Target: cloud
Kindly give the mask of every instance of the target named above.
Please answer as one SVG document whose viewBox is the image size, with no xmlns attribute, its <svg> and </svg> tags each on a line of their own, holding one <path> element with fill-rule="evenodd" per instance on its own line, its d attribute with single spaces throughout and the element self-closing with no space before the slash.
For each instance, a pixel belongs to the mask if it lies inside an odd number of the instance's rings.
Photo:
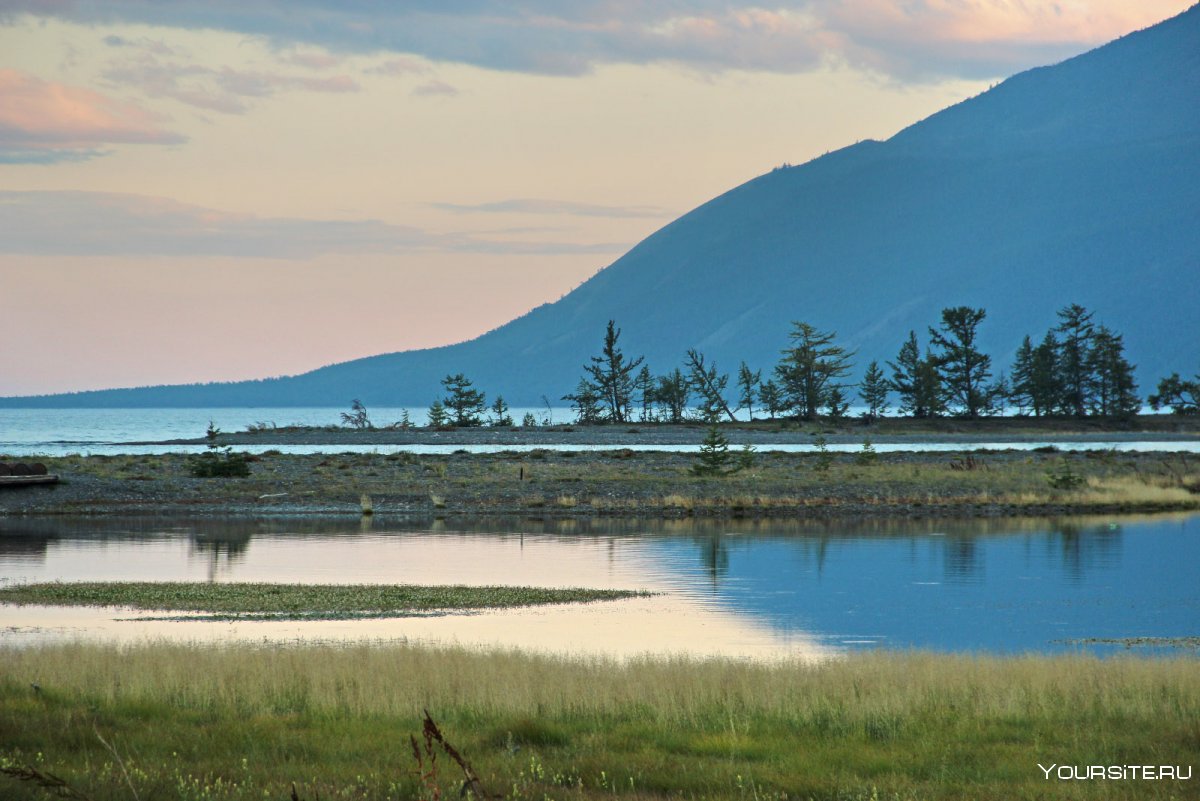
<svg viewBox="0 0 1200 801">
<path fill-rule="evenodd" d="M 303 259 L 325 254 L 448 252 L 512 254 L 564 254 L 579 253 L 618 254 L 628 249 L 628 243 L 580 244 L 490 239 L 466 233 L 440 233 L 374 220 L 318 220 L 295 218 L 269 218 L 229 213 L 176 202 L 165 198 L 126 194 L 73 191 L 0 191 L 0 253 L 18 254 L 146 257 L 197 256 Z"/>
<path fill-rule="evenodd" d="M 121 0 L 96 3 L 79 0 L 7 0 L 8 16 L 21 12 L 91 23 L 135 22 L 194 29 L 209 28 L 262 36 L 283 48 L 302 43 L 340 52 L 413 54 L 430 60 L 465 63 L 491 69 L 562 75 L 578 75 L 605 64 L 672 63 L 707 72 L 737 69 L 800 73 L 830 62 L 866 67 L 897 77 L 999 75 L 1067 56 L 1187 9 L 1193 0 L 1058 0 L 1049 3 L 1024 0 L 777 0 L 767 4 L 737 0 L 573 0 L 516 0 L 509 2 L 421 0 L 384 4 L 369 0 L 176 0 L 171 3 Z"/>
<path fill-rule="evenodd" d="M 429 66 L 414 58 L 400 57 L 387 60 L 376 66 L 367 69 L 366 73 L 390 76 L 421 75 L 427 74 L 431 71 Z"/>
<path fill-rule="evenodd" d="M 466 213 L 498 213 L 550 215 L 554 214 L 612 218 L 660 218 L 674 216 L 673 212 L 659 207 L 645 206 L 613 206 L 547 199 L 507 199 L 498 201 L 476 204 L 434 203 L 429 205 L 443 210 Z"/>
<path fill-rule="evenodd" d="M 91 90 L 43 80 L 23 72 L 0 68 L 0 161 L 7 163 L 51 163 L 83 160 L 103 154 L 105 144 L 175 144 L 185 141 L 183 137 L 159 127 L 158 118 L 136 105 L 111 98 Z"/>
<path fill-rule="evenodd" d="M 412 94 L 416 96 L 455 96 L 459 94 L 458 90 L 453 86 L 440 80 L 432 80 L 416 87 L 412 90 Z"/>
<path fill-rule="evenodd" d="M 228 67 L 217 68 L 161 60 L 151 54 L 144 53 L 111 65 L 102 72 L 102 78 L 116 84 L 136 87 L 148 96 L 158 98 L 166 97 L 197 108 L 230 114 L 240 114 L 249 109 L 251 100 L 268 98 L 282 92 L 299 91 L 338 93 L 359 91 L 359 84 L 347 75 L 320 77 L 288 75 L 266 71 L 241 70 Z"/>
</svg>

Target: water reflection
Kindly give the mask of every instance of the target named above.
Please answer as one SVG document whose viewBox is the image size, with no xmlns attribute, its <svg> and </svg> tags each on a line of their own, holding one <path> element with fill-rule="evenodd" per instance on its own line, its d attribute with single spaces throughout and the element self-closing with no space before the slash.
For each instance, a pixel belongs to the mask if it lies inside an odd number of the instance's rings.
<svg viewBox="0 0 1200 801">
<path fill-rule="evenodd" d="M 425 621 L 359 621 L 363 625 L 172 624 L 174 636 L 251 637 L 410 637 L 579 651 L 683 650 L 692 653 L 822 655 L 853 647 L 914 647 L 1007 652 L 1072 648 L 1060 641 L 1080 638 L 1196 635 L 1200 598 L 1195 566 L 1200 558 L 1200 516 L 1175 515 L 1115 518 L 928 520 L 897 519 L 749 521 L 568 519 L 367 519 L 362 523 L 316 518 L 160 520 L 114 519 L 0 521 L 0 582 L 87 579 L 512 584 L 649 589 L 663 595 L 628 604 L 457 616 Z M 10 629 L 0 640 L 14 640 L 13 626 L 115 637 L 135 629 L 106 612 L 69 615 L 0 606 L 0 619 Z"/>
</svg>

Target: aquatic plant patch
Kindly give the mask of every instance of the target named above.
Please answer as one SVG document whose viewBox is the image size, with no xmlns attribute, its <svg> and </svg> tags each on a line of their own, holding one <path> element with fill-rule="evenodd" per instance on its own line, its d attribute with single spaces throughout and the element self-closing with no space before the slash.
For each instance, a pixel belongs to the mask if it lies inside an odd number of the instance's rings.
<svg viewBox="0 0 1200 801">
<path fill-rule="evenodd" d="M 616 600 L 648 594 L 624 590 L 488 586 L 344 585 L 248 583 L 116 582 L 56 582 L 20 585 L 0 588 L 0 603 L 64 606 L 98 606 L 129 607 L 141 610 L 198 613 L 172 619 L 203 619 L 333 620 L 412 616 L 446 612 Z"/>
</svg>

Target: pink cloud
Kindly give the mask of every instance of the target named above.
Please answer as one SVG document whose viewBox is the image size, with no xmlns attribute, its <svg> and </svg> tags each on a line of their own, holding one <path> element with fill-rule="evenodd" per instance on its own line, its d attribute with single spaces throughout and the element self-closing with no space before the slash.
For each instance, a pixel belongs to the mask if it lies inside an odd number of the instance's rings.
<svg viewBox="0 0 1200 801">
<path fill-rule="evenodd" d="M 195 107 L 231 114 L 243 113 L 249 109 L 248 98 L 267 98 L 286 91 L 303 91 L 329 93 L 357 92 L 360 87 L 352 77 L 342 74 L 325 77 L 296 76 L 271 72 L 240 70 L 228 67 L 214 68 L 198 65 L 163 61 L 148 55 L 112 64 L 102 75 L 112 82 L 136 87 L 150 97 L 166 97 Z"/>
<path fill-rule="evenodd" d="M 123 143 L 142 144 L 172 144 L 184 141 L 184 137 L 161 128 L 156 117 L 135 104 L 117 100 L 92 90 L 44 80 L 32 75 L 12 69 L 0 69 L 0 159 L 11 161 L 54 161 L 54 153 L 64 158 L 96 155 L 96 148 L 109 144 Z"/>
</svg>

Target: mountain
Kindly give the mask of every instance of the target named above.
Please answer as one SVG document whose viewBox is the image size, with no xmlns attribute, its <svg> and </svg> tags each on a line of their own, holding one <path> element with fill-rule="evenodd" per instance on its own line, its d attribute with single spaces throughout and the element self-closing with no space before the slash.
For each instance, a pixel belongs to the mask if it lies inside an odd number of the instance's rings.
<svg viewBox="0 0 1200 801">
<path fill-rule="evenodd" d="M 606 321 L 612 317 L 623 330 L 621 345 L 627 354 L 644 354 L 653 372 L 664 372 L 681 363 L 686 349 L 694 346 L 731 373 L 741 360 L 770 371 L 795 319 L 838 332 L 841 343 L 858 350 L 857 370 L 873 359 L 893 359 L 911 328 L 924 337 L 944 306 L 969 305 L 987 308 L 980 343 L 1004 370 L 1025 333 L 1040 339 L 1066 304 L 1081 303 L 1124 338 L 1145 393 L 1166 373 L 1200 368 L 1200 5 L 1180 15 L 1060 64 L 1020 73 L 981 95 L 934 114 L 883 142 L 865 141 L 795 167 L 781 168 L 749 181 L 668 224 L 570 294 L 469 342 L 446 347 L 376 356 L 318 369 L 298 376 L 250 382 L 101 391 L 1 401 L 6 405 L 86 406 L 345 405 L 354 397 L 371 405 L 427 404 L 439 393 L 441 376 L 463 371 L 492 397 L 501 393 L 513 405 L 538 404 L 543 394 L 554 401 L 574 387 L 588 358 L 600 351 Z"/>
</svg>

